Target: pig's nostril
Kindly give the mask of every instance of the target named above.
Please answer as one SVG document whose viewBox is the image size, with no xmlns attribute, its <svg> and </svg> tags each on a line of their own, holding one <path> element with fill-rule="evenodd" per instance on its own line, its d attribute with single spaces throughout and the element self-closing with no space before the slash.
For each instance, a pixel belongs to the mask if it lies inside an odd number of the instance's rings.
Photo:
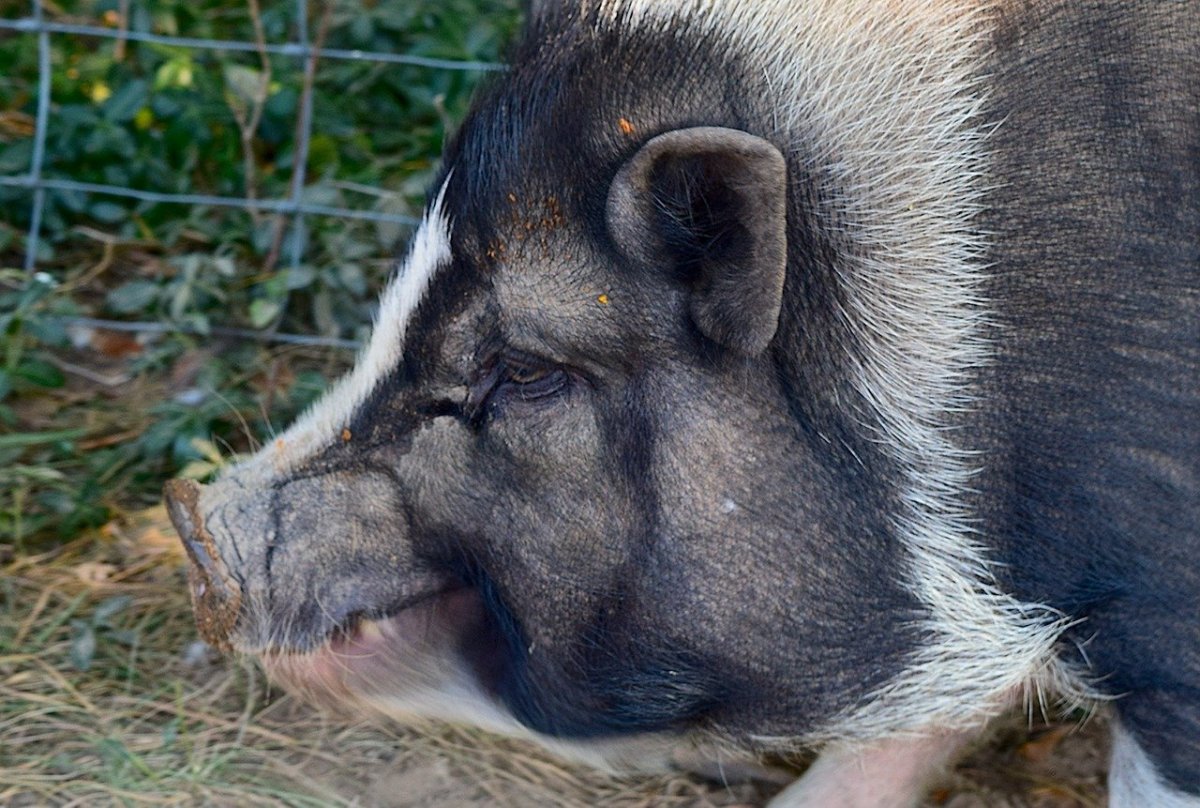
<svg viewBox="0 0 1200 808">
<path fill-rule="evenodd" d="M 222 568 L 220 561 L 209 552 L 204 543 L 190 536 L 184 536 L 180 533 L 187 555 L 193 564 L 210 577 L 216 574 L 221 574 Z"/>
<path fill-rule="evenodd" d="M 211 534 L 206 528 L 199 506 L 203 489 L 198 483 L 188 480 L 170 480 L 164 487 L 164 496 L 170 517 L 181 539 L 191 564 L 189 568 L 189 578 L 198 630 L 205 641 L 216 647 L 228 650 L 230 646 L 230 636 L 237 622 L 241 604 L 241 587 L 230 573 L 222 558 Z"/>
</svg>

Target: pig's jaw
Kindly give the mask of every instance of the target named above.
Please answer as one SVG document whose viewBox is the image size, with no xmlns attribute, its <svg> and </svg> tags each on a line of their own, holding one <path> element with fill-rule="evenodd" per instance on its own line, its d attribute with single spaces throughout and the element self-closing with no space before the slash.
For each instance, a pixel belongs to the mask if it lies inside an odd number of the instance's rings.
<svg viewBox="0 0 1200 808">
<path fill-rule="evenodd" d="M 476 590 L 462 587 L 431 595 L 387 617 L 376 619 L 360 618 L 335 630 L 316 648 L 303 651 L 272 649 L 256 653 L 269 677 L 289 691 L 314 704 L 339 713 L 371 713 L 391 719 L 435 718 L 474 724 L 506 734 L 522 734 L 518 724 L 491 693 L 490 679 L 497 663 L 498 649 Z"/>
<path fill-rule="evenodd" d="M 495 695 L 492 686 L 499 661 L 499 641 L 486 616 L 481 597 L 474 588 L 462 587 L 435 594 L 389 617 L 372 620 L 362 619 L 331 634 L 319 647 L 304 651 L 267 650 L 255 653 L 270 678 L 300 698 L 332 712 L 360 718 L 365 714 L 409 724 L 415 719 L 434 719 L 475 726 L 498 734 L 532 740 L 562 757 L 611 771 L 663 771 L 670 767 L 670 754 L 682 740 L 677 734 L 645 734 L 580 741 L 542 736 L 519 723 Z"/>
</svg>

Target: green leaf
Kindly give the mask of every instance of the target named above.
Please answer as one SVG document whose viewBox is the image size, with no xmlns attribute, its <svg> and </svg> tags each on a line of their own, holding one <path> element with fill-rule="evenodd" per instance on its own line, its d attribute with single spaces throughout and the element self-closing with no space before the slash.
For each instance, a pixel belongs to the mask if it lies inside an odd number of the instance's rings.
<svg viewBox="0 0 1200 808">
<path fill-rule="evenodd" d="M 0 451 L 15 448 L 25 448 L 50 443 L 75 440 L 87 434 L 87 430 L 82 428 L 68 430 L 48 431 L 29 433 L 20 433 L 0 435 Z"/>
<path fill-rule="evenodd" d="M 337 206 L 341 204 L 342 198 L 340 191 L 323 181 L 307 186 L 302 190 L 301 197 L 305 203 L 317 205 Z"/>
<path fill-rule="evenodd" d="M 366 14 L 361 13 L 355 15 L 351 21 L 349 29 L 351 38 L 356 44 L 365 46 L 369 45 L 374 32 L 374 22 L 370 16 Z"/>
<path fill-rule="evenodd" d="M 224 78 L 229 89 L 238 100 L 243 110 L 258 102 L 260 96 L 265 96 L 265 89 L 263 85 L 263 72 L 244 65 L 225 64 L 224 69 Z"/>
<path fill-rule="evenodd" d="M 249 305 L 249 313 L 252 326 L 257 329 L 267 328 L 278 316 L 282 310 L 282 305 L 277 301 L 265 299 L 256 299 Z"/>
<path fill-rule="evenodd" d="M 222 276 L 228 278 L 232 278 L 236 276 L 237 272 L 236 266 L 231 258 L 227 256 L 222 256 L 213 256 L 210 260 L 212 267 Z"/>
<path fill-rule="evenodd" d="M 85 671 L 89 670 L 94 659 L 96 648 L 96 640 L 95 633 L 91 625 L 81 620 L 71 620 L 72 636 L 69 653 L 72 664 L 78 671 Z"/>
<path fill-rule="evenodd" d="M 109 626 L 111 618 L 129 606 L 132 601 L 131 597 L 127 595 L 117 595 L 109 598 L 100 603 L 93 613 L 91 622 L 93 626 Z"/>
<path fill-rule="evenodd" d="M 193 437 L 190 442 L 192 447 L 203 457 L 209 461 L 215 466 L 220 465 L 225 461 L 219 448 L 212 441 L 198 437 Z"/>
<path fill-rule="evenodd" d="M 64 347 L 70 342 L 65 322 L 61 319 L 53 319 L 36 317 L 23 323 L 26 333 L 42 345 Z"/>
<path fill-rule="evenodd" d="M 366 279 L 362 269 L 360 265 L 353 263 L 345 263 L 340 266 L 338 270 L 338 275 L 342 285 L 353 294 L 360 297 L 364 296 L 367 290 Z"/>
<path fill-rule="evenodd" d="M 0 485 L 13 486 L 28 483 L 52 483 L 64 481 L 67 479 L 65 474 L 55 469 L 39 466 L 30 466 L 17 464 L 0 466 Z"/>
<path fill-rule="evenodd" d="M 172 320 L 183 321 L 189 307 L 194 301 L 195 297 L 193 284 L 195 272 L 189 273 L 187 264 L 184 268 L 186 282 L 176 284 L 169 303 L 169 310 Z"/>
<path fill-rule="evenodd" d="M 55 388 L 62 387 L 65 383 L 65 378 L 63 374 L 56 366 L 42 360 L 32 359 L 26 359 L 19 364 L 17 368 L 13 371 L 13 375 L 37 386 L 48 388 Z"/>
<path fill-rule="evenodd" d="M 133 176 L 127 167 L 128 163 L 117 160 L 105 165 L 103 169 L 103 181 L 108 184 L 119 186 L 127 186 L 131 185 Z M 122 155 L 132 157 L 132 153 Z M 128 140 L 124 141 L 128 146 Z M 117 150 L 123 152 L 126 150 Z"/>
<path fill-rule="evenodd" d="M 211 323 L 209 318 L 205 315 L 198 312 L 193 312 L 175 319 L 181 326 L 193 328 L 202 336 L 209 336 L 211 329 Z"/>
<path fill-rule="evenodd" d="M 155 90 L 165 90 L 171 88 L 186 88 L 191 87 L 194 77 L 193 62 L 189 55 L 175 57 L 164 63 L 156 70 L 154 81 Z"/>
<path fill-rule="evenodd" d="M 12 385 L 11 378 L 8 372 L 0 368 L 0 400 L 2 400 L 10 394 L 12 390 Z"/>
<path fill-rule="evenodd" d="M 55 190 L 50 191 L 51 197 L 57 204 L 61 204 L 66 209 L 76 213 L 84 211 L 87 207 L 88 195 L 82 192 L 73 190 Z"/>
<path fill-rule="evenodd" d="M 133 646 L 137 644 L 138 638 L 138 634 L 135 630 L 127 629 L 121 629 L 119 630 L 112 630 L 109 636 L 115 641 L 127 646 Z"/>
<path fill-rule="evenodd" d="M 252 234 L 252 244 L 256 253 L 260 255 L 265 255 L 270 249 L 274 239 L 275 229 L 275 223 L 272 218 L 268 218 L 264 217 L 255 228 Z"/>
<path fill-rule="evenodd" d="M 148 84 L 145 80 L 135 79 L 122 84 L 119 88 L 105 103 L 103 107 L 103 114 L 108 120 L 119 123 L 123 123 L 132 120 L 138 111 L 148 103 Z"/>
<path fill-rule="evenodd" d="M 91 206 L 89 211 L 92 217 L 102 222 L 109 224 L 113 224 L 124 220 L 128 215 L 125 207 L 119 204 L 112 202 L 103 201 L 95 203 Z"/>
<path fill-rule="evenodd" d="M 155 118 L 162 120 L 175 118 L 181 112 L 182 106 L 176 101 L 165 94 L 156 94 L 153 98 L 151 104 L 151 110 Z M 161 89 L 158 82 L 158 77 L 156 74 L 155 89 Z M 166 66 L 165 63 L 159 70 L 160 74 Z"/>
<path fill-rule="evenodd" d="M 122 284 L 108 293 L 106 300 L 107 307 L 116 314 L 129 314 L 145 312 L 151 309 L 158 298 L 160 291 L 158 284 L 152 281 L 138 280 Z"/>
<path fill-rule="evenodd" d="M 307 169 L 313 175 L 320 175 L 328 171 L 336 171 L 339 162 L 338 141 L 330 135 L 323 133 L 316 133 L 310 138 Z"/>
<path fill-rule="evenodd" d="M 319 333 L 329 336 L 336 336 L 340 331 L 340 327 L 334 314 L 332 298 L 327 288 L 320 288 L 313 297 L 312 312 L 318 328 Z"/>
<path fill-rule="evenodd" d="M 36 272 L 30 283 L 23 289 L 17 306 L 18 310 L 29 310 L 38 302 L 48 297 L 58 285 L 55 279 L 46 272 Z"/>
<path fill-rule="evenodd" d="M 175 717 L 168 722 L 162 729 L 162 742 L 161 746 L 165 749 L 170 747 L 178 740 L 181 718 Z"/>
<path fill-rule="evenodd" d="M 10 144 L 6 144 L 3 150 L 0 150 L 0 174 L 16 174 L 28 171 L 32 157 L 33 145 L 32 137 Z"/>
<path fill-rule="evenodd" d="M 177 472 L 177 476 L 182 478 L 200 481 L 204 481 L 220 468 L 209 461 L 199 460 L 189 462 L 181 469 Z"/>
<path fill-rule="evenodd" d="M 186 434 L 176 434 L 171 442 L 171 452 L 174 459 L 179 463 L 191 462 L 197 459 L 197 452 L 191 443 L 192 437 Z"/>
<path fill-rule="evenodd" d="M 302 265 L 304 264 L 287 269 L 284 274 L 285 276 L 285 288 L 290 291 L 307 288 L 316 280 L 317 274 L 315 268 L 310 265 Z"/>
</svg>

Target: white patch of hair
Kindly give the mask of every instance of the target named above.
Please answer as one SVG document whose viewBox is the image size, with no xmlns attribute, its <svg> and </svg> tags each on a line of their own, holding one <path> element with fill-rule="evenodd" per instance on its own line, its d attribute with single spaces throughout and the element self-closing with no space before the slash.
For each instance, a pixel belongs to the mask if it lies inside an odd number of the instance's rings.
<svg viewBox="0 0 1200 808">
<path fill-rule="evenodd" d="M 986 123 L 982 120 L 983 90 L 978 79 L 986 53 L 990 5 L 981 2 L 902 0 L 597 0 L 599 10 L 615 24 L 672 25 L 679 19 L 726 41 L 761 70 L 776 115 L 777 142 L 798 144 L 795 154 L 818 184 L 824 222 L 851 241 L 836 270 L 847 296 L 843 319 L 866 350 L 844 357 L 855 387 L 874 412 L 879 441 L 904 468 L 903 509 L 895 519 L 896 533 L 912 557 L 905 583 L 928 610 L 922 626 L 929 638 L 903 671 L 855 707 L 801 740 L 808 742 L 873 738 L 934 728 L 966 728 L 999 711 L 1015 692 L 1057 691 L 1076 701 L 1092 698 L 1088 688 L 1054 653 L 1066 620 L 1043 605 L 1024 603 L 1000 589 L 967 500 L 979 460 L 962 446 L 953 421 L 974 406 L 971 378 L 993 355 L 986 334 L 989 313 L 983 296 L 985 237 L 976 224 L 989 179 Z"/>
<path fill-rule="evenodd" d="M 1156 808 L 1200 808 L 1200 796 L 1187 795 L 1172 788 L 1162 779 L 1147 756 L 1130 733 L 1117 723 L 1113 732 L 1113 745 L 1108 779 L 1110 808 L 1143 808 L 1150 805 Z"/>
<path fill-rule="evenodd" d="M 443 632 L 429 625 L 422 638 L 415 641 L 396 628 L 393 620 L 362 621 L 358 631 L 378 637 L 381 646 L 369 652 L 335 651 L 328 645 L 310 654 L 268 654 L 263 663 L 269 675 L 306 701 L 352 716 L 371 714 L 407 725 L 431 719 L 472 725 L 497 734 L 532 741 L 566 759 L 614 773 L 657 772 L 668 770 L 672 751 L 681 739 L 674 733 L 646 733 L 630 736 L 576 740 L 544 736 L 520 724 L 507 708 L 486 691 Z"/>
<path fill-rule="evenodd" d="M 458 663 L 452 667 L 440 669 L 438 686 L 426 689 L 412 688 L 410 679 L 406 679 L 404 691 L 382 695 L 355 693 L 349 697 L 352 701 L 382 717 L 404 724 L 430 719 L 474 726 L 499 735 L 530 741 L 563 759 L 578 763 L 616 775 L 627 775 L 631 773 L 661 773 L 671 768 L 671 753 L 682 742 L 679 735 L 649 733 L 638 735 L 580 740 L 552 737 L 535 732 L 519 722 L 507 709 L 481 689 L 472 673 Z"/>
<path fill-rule="evenodd" d="M 448 175 L 410 243 L 408 254 L 381 295 L 372 334 L 352 369 L 284 432 L 251 458 L 230 470 L 229 475 L 243 482 L 274 479 L 340 438 L 343 429 L 348 427 L 356 410 L 371 394 L 382 379 L 398 367 L 402 359 L 405 333 L 410 320 L 423 299 L 434 276 L 450 260 L 451 224 L 442 207 L 449 180 Z"/>
</svg>

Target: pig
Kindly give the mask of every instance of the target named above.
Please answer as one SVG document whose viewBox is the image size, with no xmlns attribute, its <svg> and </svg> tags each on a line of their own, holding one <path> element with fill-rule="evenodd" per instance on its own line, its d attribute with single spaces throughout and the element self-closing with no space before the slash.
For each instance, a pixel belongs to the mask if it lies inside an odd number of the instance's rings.
<svg viewBox="0 0 1200 808">
<path fill-rule="evenodd" d="M 280 437 L 206 486 L 183 480 L 166 485 L 168 509 L 187 550 L 198 630 L 211 645 L 255 656 L 273 679 L 322 705 L 380 717 L 435 717 L 538 740 L 559 753 L 607 765 L 657 765 L 674 745 L 703 736 L 758 751 L 816 750 L 817 760 L 771 806 L 914 806 L 968 741 L 1005 709 L 1103 709 L 1112 713 L 1111 805 L 1197 808 L 1200 797 L 1200 9 L 1195 2 L 1066 3 L 1055 0 L 546 0 L 532 5 L 510 69 L 486 86 L 448 147 L 421 223 L 380 302 L 372 336 L 352 371 Z"/>
</svg>

